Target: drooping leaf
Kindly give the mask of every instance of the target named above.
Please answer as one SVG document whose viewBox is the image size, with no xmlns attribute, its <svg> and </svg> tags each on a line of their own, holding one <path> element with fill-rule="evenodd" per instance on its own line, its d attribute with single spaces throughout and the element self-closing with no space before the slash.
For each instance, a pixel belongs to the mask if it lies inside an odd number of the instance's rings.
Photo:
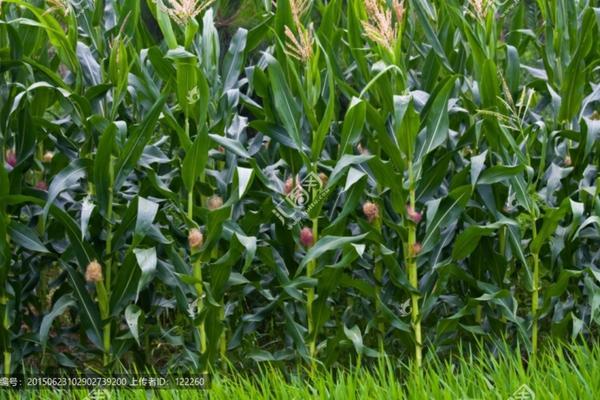
<svg viewBox="0 0 600 400">
<path fill-rule="evenodd" d="M 84 177 L 89 166 L 88 160 L 82 159 L 75 159 L 64 169 L 54 177 L 49 186 L 47 199 L 43 209 L 43 217 L 45 221 L 46 219 L 50 208 L 56 199 L 62 192 L 76 187 L 80 179 Z"/>
<path fill-rule="evenodd" d="M 134 304 L 130 304 L 125 310 L 125 319 L 131 333 L 137 343 L 141 346 L 140 339 L 140 323 L 143 322 L 143 312 L 138 306 Z"/>
<path fill-rule="evenodd" d="M 40 253 L 51 253 L 44 245 L 39 238 L 39 235 L 32 229 L 13 220 L 10 224 L 8 228 L 8 232 L 14 242 L 20 246 L 32 251 Z"/>
<path fill-rule="evenodd" d="M 494 233 L 499 228 L 506 225 L 512 225 L 517 226 L 516 222 L 509 220 L 502 220 L 494 223 L 482 226 L 476 225 L 472 225 L 468 227 L 457 236 L 452 252 L 452 257 L 458 260 L 462 259 L 470 255 L 477 247 L 482 236 L 488 236 Z"/>
<path fill-rule="evenodd" d="M 139 295 L 140 291 L 148 284 L 153 277 L 155 273 L 157 264 L 157 260 L 156 249 L 152 247 L 147 249 L 133 249 L 138 265 L 141 270 L 141 275 L 137 285 L 136 300 Z"/>
<path fill-rule="evenodd" d="M 102 325 L 98 308 L 96 304 L 92 300 L 86 288 L 86 285 L 81 272 L 77 271 L 70 266 L 62 262 L 62 267 L 66 270 L 68 277 L 74 296 L 77 300 L 80 312 L 79 313 L 82 322 L 88 337 L 99 349 L 103 349 L 101 330 L 100 328 Z"/>
<path fill-rule="evenodd" d="M 321 256 L 326 252 L 340 248 L 346 244 L 356 242 L 364 239 L 367 235 L 366 233 L 361 235 L 345 237 L 326 236 L 320 239 L 311 247 L 302 260 L 298 269 L 297 274 L 299 274 L 308 262 Z"/>
<path fill-rule="evenodd" d="M 478 184 L 491 184 L 507 180 L 512 177 L 524 171 L 525 166 L 521 164 L 514 166 L 507 166 L 499 165 L 491 167 L 483 171 L 480 176 L 478 180 Z"/>
<path fill-rule="evenodd" d="M 57 317 L 61 315 L 68 309 L 76 305 L 76 301 L 72 294 L 65 294 L 58 299 L 54 304 L 51 311 L 45 315 L 40 326 L 39 331 L 39 339 L 41 344 L 45 347 L 48 340 L 49 332 L 53 322 Z"/>
</svg>

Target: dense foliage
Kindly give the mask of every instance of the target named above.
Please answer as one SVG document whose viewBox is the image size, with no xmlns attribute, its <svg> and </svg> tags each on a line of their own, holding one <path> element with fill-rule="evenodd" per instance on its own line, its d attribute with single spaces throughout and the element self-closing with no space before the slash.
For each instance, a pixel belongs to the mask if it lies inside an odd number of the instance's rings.
<svg viewBox="0 0 600 400">
<path fill-rule="evenodd" d="M 387 355 L 420 364 L 422 358 L 450 353 L 458 343 L 482 342 L 491 347 L 501 337 L 533 354 L 545 339 L 597 341 L 600 321 L 600 145 L 600 5 L 597 0 L 444 0 L 312 0 L 195 2 L 188 0 L 5 0 L 0 2 L 0 331 L 4 371 L 92 367 L 219 368 L 227 360 L 238 366 L 262 361 L 333 366 Z"/>
</svg>

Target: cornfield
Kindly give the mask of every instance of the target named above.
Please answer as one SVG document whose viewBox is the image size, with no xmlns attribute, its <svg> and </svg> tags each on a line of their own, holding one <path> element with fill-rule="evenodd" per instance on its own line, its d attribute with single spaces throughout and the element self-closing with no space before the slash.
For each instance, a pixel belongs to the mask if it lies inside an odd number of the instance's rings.
<svg viewBox="0 0 600 400">
<path fill-rule="evenodd" d="M 563 342 L 597 346 L 600 330 L 600 3 L 595 0 L 277 0 L 94 0 L 2 0 L 0 4 L 0 328 L 3 373 L 100 370 L 221 371 L 263 365 L 287 368 L 327 369 L 377 363 L 383 358 L 416 366 L 456 354 L 459 348 L 482 348 L 493 354 L 506 345 L 532 364 L 545 344 Z"/>
</svg>

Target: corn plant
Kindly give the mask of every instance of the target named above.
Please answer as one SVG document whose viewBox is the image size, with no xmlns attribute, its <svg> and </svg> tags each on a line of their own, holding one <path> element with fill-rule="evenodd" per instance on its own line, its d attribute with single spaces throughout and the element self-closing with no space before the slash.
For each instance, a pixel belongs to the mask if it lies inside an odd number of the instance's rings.
<svg viewBox="0 0 600 400">
<path fill-rule="evenodd" d="M 284 367 L 293 363 L 327 367 L 376 361 L 384 356 L 401 363 L 410 358 L 415 368 L 458 351 L 458 345 L 484 345 L 496 351 L 499 337 L 534 360 L 539 348 L 554 339 L 593 342 L 598 339 L 600 280 L 600 140 L 600 4 L 595 0 L 449 1 L 402 0 L 284 0 L 280 1 L 108 0 L 7 0 L 0 2 L 0 294 L 2 364 L 4 373 L 94 368 L 112 372 L 139 369 L 208 371 L 265 362 Z"/>
</svg>

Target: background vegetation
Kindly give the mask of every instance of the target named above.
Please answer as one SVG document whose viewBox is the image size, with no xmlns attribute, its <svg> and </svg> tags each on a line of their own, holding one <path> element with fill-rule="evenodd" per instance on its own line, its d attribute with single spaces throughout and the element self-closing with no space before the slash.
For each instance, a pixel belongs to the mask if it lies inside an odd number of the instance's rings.
<svg viewBox="0 0 600 400">
<path fill-rule="evenodd" d="M 366 0 L 220 1 L 158 0 L 4 1 L 0 2 L 0 329 L 3 373 L 91 368 L 116 371 L 146 368 L 197 370 L 239 368 L 265 362 L 286 367 L 359 365 L 383 355 L 419 366 L 477 342 L 495 355 L 500 337 L 528 360 L 546 340 L 597 343 L 600 314 L 600 194 L 598 172 L 600 161 L 600 4 L 593 0 L 483 1 Z M 354 385 L 370 384 L 349 376 Z M 433 374 L 454 374 L 443 367 Z"/>
</svg>

